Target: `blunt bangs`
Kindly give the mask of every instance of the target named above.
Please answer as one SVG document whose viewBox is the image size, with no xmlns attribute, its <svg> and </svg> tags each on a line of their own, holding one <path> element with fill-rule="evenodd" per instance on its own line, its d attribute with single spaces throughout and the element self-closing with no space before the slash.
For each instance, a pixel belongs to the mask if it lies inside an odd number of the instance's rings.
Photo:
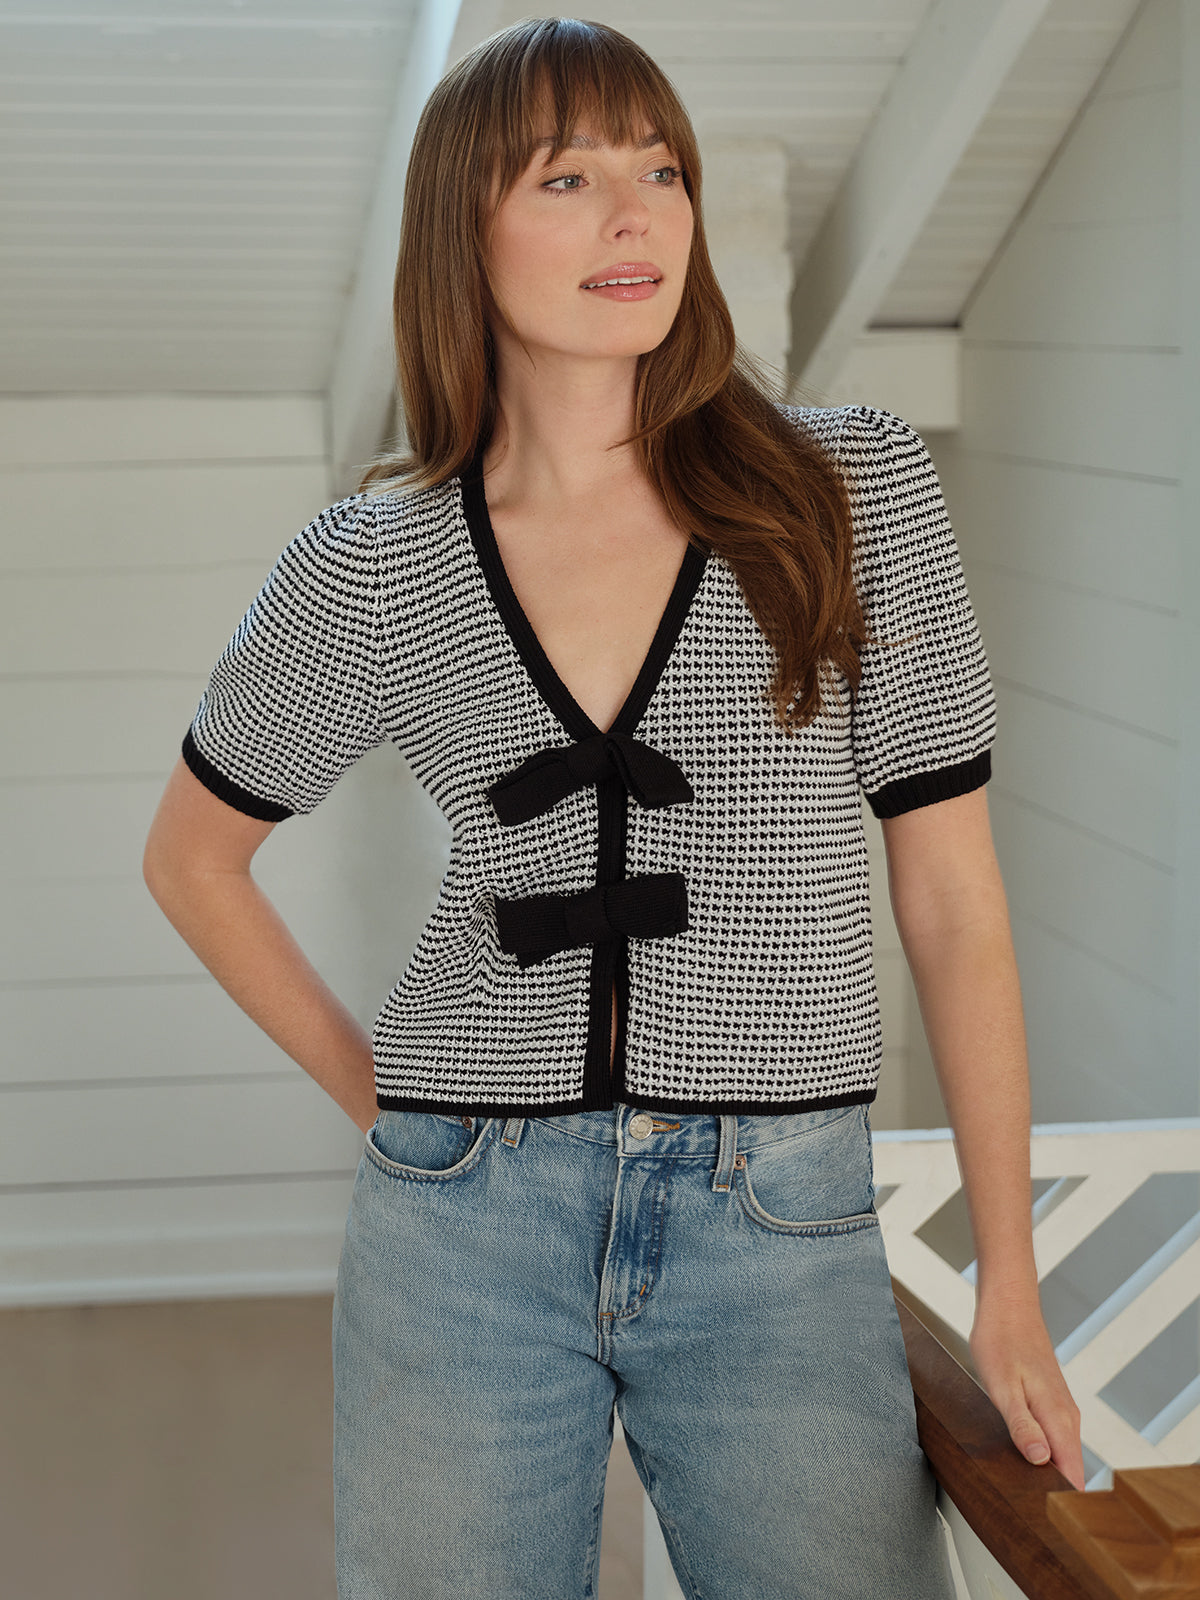
<svg viewBox="0 0 1200 1600">
<path fill-rule="evenodd" d="M 528 25 L 518 49 L 506 53 L 491 98 L 494 126 L 487 130 L 489 147 L 495 154 L 491 188 L 498 204 L 527 169 L 543 139 L 553 137 L 553 145 L 544 147 L 547 164 L 564 154 L 581 125 L 612 146 L 632 145 L 653 130 L 683 167 L 685 190 L 695 204 L 699 178 L 699 155 L 691 122 L 672 85 L 654 61 L 630 40 L 601 24 L 570 18 L 554 18 Z"/>
</svg>

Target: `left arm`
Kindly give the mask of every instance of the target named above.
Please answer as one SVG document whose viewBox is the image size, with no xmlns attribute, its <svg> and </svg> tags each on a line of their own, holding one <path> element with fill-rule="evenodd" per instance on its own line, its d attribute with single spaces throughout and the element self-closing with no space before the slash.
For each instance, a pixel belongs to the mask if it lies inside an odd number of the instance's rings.
<svg viewBox="0 0 1200 1600">
<path fill-rule="evenodd" d="M 1078 1489 L 1084 1485 L 1078 1410 L 1062 1376 L 1041 1313 L 1032 1245 L 1029 1082 L 1021 998 L 1006 899 L 991 837 L 985 787 L 961 796 L 911 810 L 882 822 L 891 899 L 954 1138 L 978 1261 L 977 1302 L 970 1347 L 985 1389 L 1005 1419 L 1014 1443 L 1031 1462 L 1051 1460 Z"/>
</svg>

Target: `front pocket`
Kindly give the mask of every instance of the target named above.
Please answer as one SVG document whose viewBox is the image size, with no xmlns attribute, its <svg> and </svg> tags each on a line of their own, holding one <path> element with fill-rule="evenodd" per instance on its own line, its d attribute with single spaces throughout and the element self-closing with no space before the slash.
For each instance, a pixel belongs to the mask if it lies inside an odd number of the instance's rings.
<svg viewBox="0 0 1200 1600">
<path fill-rule="evenodd" d="M 771 1232 L 818 1235 L 850 1232 L 879 1225 L 873 1201 L 870 1137 L 863 1106 L 852 1106 L 842 1113 L 796 1135 L 739 1153 L 735 1166 L 734 1185 L 743 1214 L 754 1224 Z"/>
<path fill-rule="evenodd" d="M 376 1167 L 390 1176 L 415 1181 L 435 1182 L 455 1177 L 473 1167 L 490 1141 L 495 1125 L 495 1119 L 478 1117 L 465 1119 L 447 1114 L 418 1111 L 382 1110 L 366 1136 L 364 1153 Z"/>
</svg>

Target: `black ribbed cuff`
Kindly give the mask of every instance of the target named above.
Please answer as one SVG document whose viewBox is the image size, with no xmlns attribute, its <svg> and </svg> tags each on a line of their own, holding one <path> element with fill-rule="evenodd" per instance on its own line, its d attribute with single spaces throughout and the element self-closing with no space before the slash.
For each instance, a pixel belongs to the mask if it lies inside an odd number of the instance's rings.
<svg viewBox="0 0 1200 1600">
<path fill-rule="evenodd" d="M 195 777 L 220 799 L 235 809 L 258 820 L 275 823 L 291 817 L 294 813 L 289 808 L 254 795 L 223 775 L 199 749 L 189 726 L 182 747 L 183 759 Z"/>
<path fill-rule="evenodd" d="M 875 817 L 888 819 L 909 811 L 970 792 L 984 785 L 991 776 L 991 748 L 968 760 L 948 767 L 895 780 L 866 796 Z"/>
</svg>

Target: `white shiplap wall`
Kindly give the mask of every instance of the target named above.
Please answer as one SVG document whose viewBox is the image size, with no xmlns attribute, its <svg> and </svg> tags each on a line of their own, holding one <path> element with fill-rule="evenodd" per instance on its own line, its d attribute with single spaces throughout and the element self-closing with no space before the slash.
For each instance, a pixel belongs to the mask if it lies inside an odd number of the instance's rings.
<svg viewBox="0 0 1200 1600">
<path fill-rule="evenodd" d="M 1180 514 L 1179 481 L 1188 442 L 1181 434 L 1179 169 L 1181 16 L 1178 0 L 1147 0 L 968 308 L 963 324 L 963 427 L 928 440 L 946 492 L 997 685 L 1000 716 L 989 805 L 1011 907 L 1028 1024 L 1035 1122 L 1195 1114 L 1200 1066 L 1179 1025 L 1176 942 L 1180 899 L 1196 891 L 1180 873 L 1180 828 L 1195 828 L 1195 806 L 1180 795 L 1179 740 L 1196 703 L 1180 680 L 1180 609 L 1200 599 L 1181 594 L 1186 529 Z M 1159 1178 L 1128 1202 L 1110 1228 L 1081 1247 L 1042 1287 L 1051 1333 L 1060 1338 L 1195 1211 L 1194 1184 Z M 1197 1324 L 1194 1306 L 1109 1390 L 1108 1399 L 1134 1421 L 1143 1421 L 1195 1375 Z"/>
<path fill-rule="evenodd" d="M 3 598 L 0 602 L 0 703 L 3 719 L 0 999 L 0 1303 L 328 1288 L 362 1136 L 330 1099 L 226 998 L 167 924 L 140 880 L 145 830 L 209 669 L 281 547 L 330 499 L 321 403 L 313 398 L 159 396 L 0 400 Z M 314 962 L 368 1024 L 433 902 L 444 861 L 444 823 L 397 757 L 385 749 L 361 764 L 314 816 L 279 825 L 255 867 Z"/>
<path fill-rule="evenodd" d="M 1001 717 L 991 798 L 994 827 L 1012 903 L 1029 1022 L 1037 1120 L 1167 1114 L 1194 1110 L 1197 1064 L 1180 1062 L 1175 1051 L 1172 955 L 1179 702 L 1175 666 L 1180 573 L 1177 276 L 1179 76 L 1177 0 L 1149 0 L 967 310 L 963 326 L 963 428 L 934 445 L 997 683 Z"/>
</svg>

